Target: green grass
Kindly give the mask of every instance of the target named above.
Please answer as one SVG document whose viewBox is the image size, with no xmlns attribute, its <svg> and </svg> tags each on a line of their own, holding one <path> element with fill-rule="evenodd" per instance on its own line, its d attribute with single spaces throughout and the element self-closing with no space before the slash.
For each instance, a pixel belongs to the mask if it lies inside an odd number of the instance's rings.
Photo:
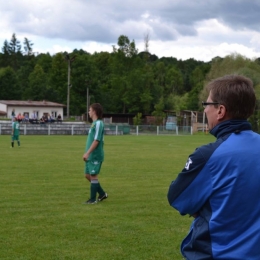
<svg viewBox="0 0 260 260">
<path fill-rule="evenodd" d="M 182 240 L 186 235 L 192 220 L 187 216 L 181 217 L 179 213 L 169 206 L 166 196 L 170 183 L 184 167 L 187 157 L 196 147 L 214 140 L 210 135 L 182 136 L 105 136 L 105 159 L 99 179 L 109 198 L 95 205 L 89 205 L 81 204 L 89 197 L 89 185 L 83 174 L 84 165 L 82 157 L 85 148 L 86 136 L 20 136 L 21 142 L 21 147 L 10 148 L 10 136 L 1 136 L 0 138 L 0 164 L 1 168 L 0 181 L 0 191 L 1 195 L 0 206 L 0 259 L 11 260 L 63 259 L 88 260 L 113 260 L 182 259 L 179 248 Z"/>
</svg>

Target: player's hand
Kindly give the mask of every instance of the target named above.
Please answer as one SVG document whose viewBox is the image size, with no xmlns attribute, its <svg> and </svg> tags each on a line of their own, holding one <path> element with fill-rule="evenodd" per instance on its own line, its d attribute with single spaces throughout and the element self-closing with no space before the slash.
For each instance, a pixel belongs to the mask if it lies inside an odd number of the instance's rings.
<svg viewBox="0 0 260 260">
<path fill-rule="evenodd" d="M 83 161 L 87 161 L 87 160 L 89 156 L 88 152 L 87 154 L 86 152 L 83 156 Z"/>
</svg>

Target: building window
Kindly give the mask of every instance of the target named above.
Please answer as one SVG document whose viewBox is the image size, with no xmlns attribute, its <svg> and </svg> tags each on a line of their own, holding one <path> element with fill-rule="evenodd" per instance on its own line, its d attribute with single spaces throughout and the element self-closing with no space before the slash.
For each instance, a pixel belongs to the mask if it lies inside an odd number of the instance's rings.
<svg viewBox="0 0 260 260">
<path fill-rule="evenodd" d="M 38 119 L 39 115 L 39 111 L 33 111 L 32 116 L 33 119 Z"/>
<path fill-rule="evenodd" d="M 52 111 L 51 114 L 52 118 L 56 118 L 57 116 L 57 111 Z"/>
</svg>

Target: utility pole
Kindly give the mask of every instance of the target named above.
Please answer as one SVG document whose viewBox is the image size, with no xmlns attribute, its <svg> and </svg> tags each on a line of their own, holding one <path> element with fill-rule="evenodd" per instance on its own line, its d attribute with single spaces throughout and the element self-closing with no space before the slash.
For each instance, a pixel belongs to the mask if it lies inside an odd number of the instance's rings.
<svg viewBox="0 0 260 260">
<path fill-rule="evenodd" d="M 90 102 L 89 90 L 88 86 L 88 84 L 89 86 L 91 81 L 89 80 L 85 80 L 86 86 L 86 121 L 88 122 L 89 117 L 88 113 Z"/>
<path fill-rule="evenodd" d="M 86 106 L 86 120 L 88 124 L 88 115 L 89 101 L 89 89 L 87 86 L 87 94 L 86 99 L 87 103 Z"/>
<path fill-rule="evenodd" d="M 69 110 L 70 106 L 70 89 L 72 86 L 70 82 L 71 67 L 71 63 L 74 61 L 76 56 L 74 55 L 71 59 L 69 55 L 70 54 L 66 54 L 66 60 L 68 63 L 68 82 L 67 97 L 67 118 L 69 119 L 70 114 Z"/>
</svg>

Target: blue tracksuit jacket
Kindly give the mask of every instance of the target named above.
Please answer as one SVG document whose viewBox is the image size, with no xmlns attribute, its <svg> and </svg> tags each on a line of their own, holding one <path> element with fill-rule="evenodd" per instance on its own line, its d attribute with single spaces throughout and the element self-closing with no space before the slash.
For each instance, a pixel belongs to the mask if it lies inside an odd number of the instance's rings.
<svg viewBox="0 0 260 260">
<path fill-rule="evenodd" d="M 190 155 L 184 169 L 178 176 L 176 180 L 171 183 L 168 193 L 168 198 L 170 205 L 176 209 L 183 215 L 188 214 L 196 216 L 191 226 L 190 232 L 181 244 L 181 251 L 185 259 L 194 260 L 219 259 L 228 260 L 260 260 L 260 135 L 251 131 L 251 125 L 245 120 L 230 120 L 222 123 L 213 128 L 210 132 L 217 138 L 216 142 L 197 148 L 194 153 Z"/>
</svg>

